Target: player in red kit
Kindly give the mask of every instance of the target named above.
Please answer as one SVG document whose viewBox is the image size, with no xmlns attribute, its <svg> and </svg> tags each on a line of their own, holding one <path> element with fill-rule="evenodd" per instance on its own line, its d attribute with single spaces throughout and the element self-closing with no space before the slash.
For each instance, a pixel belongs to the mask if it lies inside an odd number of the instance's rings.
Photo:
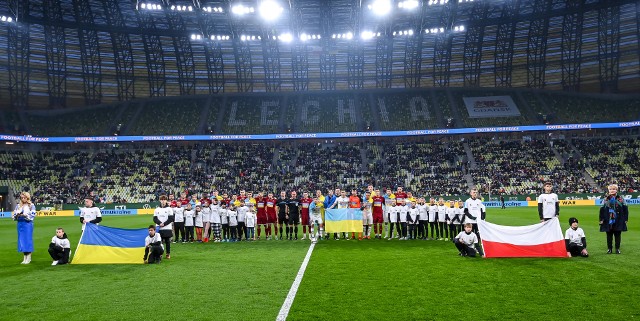
<svg viewBox="0 0 640 321">
<path fill-rule="evenodd" d="M 257 197 L 255 198 L 257 213 L 257 222 L 258 226 L 257 231 L 258 239 L 260 239 L 261 229 L 260 231 L 260 226 L 262 226 L 265 230 L 265 236 L 268 237 L 267 229 L 267 225 L 268 221 L 267 222 L 266 203 L 266 199 L 264 198 L 262 193 L 259 193 Z"/>
<path fill-rule="evenodd" d="M 372 199 L 373 204 L 372 208 L 374 229 L 375 237 L 380 239 L 383 232 L 383 223 L 385 199 L 380 193 L 380 189 L 375 189 Z"/>
<path fill-rule="evenodd" d="M 313 200 L 309 197 L 309 193 L 305 192 L 304 191 L 302 199 L 300 200 L 301 206 L 301 222 L 303 231 L 303 235 L 302 240 L 305 240 L 307 236 L 307 226 L 311 226 L 310 225 L 309 218 L 309 209 L 311 204 Z M 309 227 L 309 231 L 311 231 L 311 228 Z"/>
<path fill-rule="evenodd" d="M 276 206 L 277 200 L 272 193 L 268 193 L 267 197 L 265 200 L 266 205 L 267 221 L 266 229 L 269 240 L 272 238 L 272 230 L 275 234 L 277 240 L 278 235 L 277 222 L 277 211 Z"/>
<path fill-rule="evenodd" d="M 408 194 L 403 191 L 403 187 L 399 186 L 397 188 L 397 192 L 395 193 L 396 205 L 400 205 L 404 206 L 404 202 L 406 198 L 407 200 Z"/>
</svg>

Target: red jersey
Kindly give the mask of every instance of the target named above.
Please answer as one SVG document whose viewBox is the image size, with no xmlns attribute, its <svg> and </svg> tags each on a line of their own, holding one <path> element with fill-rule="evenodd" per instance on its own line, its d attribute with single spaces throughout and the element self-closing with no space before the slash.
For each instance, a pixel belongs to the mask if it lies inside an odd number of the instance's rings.
<svg viewBox="0 0 640 321">
<path fill-rule="evenodd" d="M 304 215 L 309 215 L 309 208 L 313 200 L 310 198 L 303 198 L 300 200 L 301 206 L 301 214 Z"/>
<path fill-rule="evenodd" d="M 407 194 L 404 192 L 398 192 L 400 193 L 395 193 L 396 201 L 396 205 L 401 205 L 403 200 L 404 201 L 407 197 Z"/>
<path fill-rule="evenodd" d="M 361 201 L 360 197 L 351 195 L 349 198 L 349 207 L 352 208 L 361 208 Z"/>
<path fill-rule="evenodd" d="M 245 201 L 247 197 L 245 196 L 238 196 L 237 199 L 239 201 L 242 203 L 244 203 L 244 201 Z"/>
<path fill-rule="evenodd" d="M 375 214 L 383 214 L 383 206 L 385 203 L 385 198 L 381 196 L 375 196 L 371 199 L 373 200 L 372 213 Z"/>
<path fill-rule="evenodd" d="M 275 215 L 276 213 L 276 205 L 277 199 L 273 198 L 265 198 L 266 206 L 266 212 L 270 215 Z"/>
<path fill-rule="evenodd" d="M 183 206 L 185 206 L 191 201 L 187 198 L 182 198 L 178 201 L 180 201 L 180 205 Z"/>
<path fill-rule="evenodd" d="M 212 203 L 210 199 L 208 198 L 202 198 L 201 200 L 200 198 L 200 203 L 202 206 L 206 206 L 204 205 L 206 201 L 207 204 L 211 204 Z"/>
<path fill-rule="evenodd" d="M 264 216 L 266 213 L 266 202 L 264 197 L 258 197 L 254 198 L 255 202 L 256 202 L 257 214 L 259 216 Z"/>
<path fill-rule="evenodd" d="M 227 198 L 223 199 L 221 202 L 221 204 L 225 204 L 228 207 L 231 202 L 231 199 Z"/>
</svg>

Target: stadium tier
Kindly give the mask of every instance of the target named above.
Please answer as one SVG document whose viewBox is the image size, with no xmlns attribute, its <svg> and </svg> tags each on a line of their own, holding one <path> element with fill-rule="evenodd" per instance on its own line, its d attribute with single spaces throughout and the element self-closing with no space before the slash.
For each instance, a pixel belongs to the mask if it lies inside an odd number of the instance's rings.
<svg viewBox="0 0 640 321">
<path fill-rule="evenodd" d="M 411 130 L 462 127 L 481 127 L 625 121 L 637 120 L 640 116 L 640 100 L 636 98 L 615 98 L 604 96 L 597 98 L 566 93 L 499 89 L 431 89 L 403 91 L 394 90 L 379 92 L 369 90 L 353 92 L 302 94 L 262 94 L 202 96 L 177 100 L 173 98 L 146 100 L 84 110 L 62 111 L 64 110 L 26 112 L 26 117 L 20 117 L 18 113 L 4 112 L 6 133 L 14 133 L 16 129 L 26 131 L 35 136 L 100 136 L 117 132 L 122 135 L 183 135 L 209 133 L 224 134 L 257 134 Z M 512 107 L 517 111 L 516 116 L 501 117 L 499 109 Z M 499 97 L 508 97 L 513 103 L 506 101 Z M 489 109 L 489 114 L 481 115 Z"/>
</svg>

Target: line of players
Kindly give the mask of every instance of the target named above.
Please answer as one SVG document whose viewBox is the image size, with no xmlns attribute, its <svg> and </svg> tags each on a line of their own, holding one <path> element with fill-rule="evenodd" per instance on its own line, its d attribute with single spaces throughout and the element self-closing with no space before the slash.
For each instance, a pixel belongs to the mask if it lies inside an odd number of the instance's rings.
<svg viewBox="0 0 640 321">
<path fill-rule="evenodd" d="M 319 189 L 312 198 L 305 191 L 300 198 L 295 190 L 288 195 L 283 191 L 277 199 L 271 192 L 265 197 L 263 193 L 258 193 L 255 197 L 251 192 L 241 191 L 239 195 L 220 195 L 215 190 L 210 198 L 205 192 L 199 200 L 195 194 L 189 199 L 184 192 L 178 201 L 170 194 L 166 206 L 173 209 L 173 218 L 175 235 L 174 242 L 178 241 L 225 242 L 246 239 L 260 239 L 264 229 L 266 239 L 278 239 L 298 240 L 299 228 L 302 224 L 302 239 L 310 238 L 314 240 L 331 237 L 324 234 L 324 209 L 339 208 L 357 208 L 363 211 L 363 233 L 358 235 L 358 239 L 370 239 L 373 226 L 374 238 L 399 239 L 448 240 L 461 231 L 463 223 L 472 223 L 477 233 L 477 219 L 484 219 L 485 208 L 477 197 L 477 191 L 472 190 L 470 198 L 464 203 L 459 200 L 446 202 L 441 198 L 436 201 L 433 197 L 428 204 L 425 198 L 414 198 L 410 192 L 404 192 L 402 187 L 398 187 L 395 193 L 388 189 L 383 193 L 369 185 L 363 196 L 358 195 L 357 190 L 352 190 L 350 195 L 337 188 L 324 196 Z M 355 233 L 341 233 L 344 239 L 356 238 Z M 341 239 L 338 234 L 334 232 L 333 239 Z M 252 234 L 254 225 L 257 238 Z"/>
</svg>

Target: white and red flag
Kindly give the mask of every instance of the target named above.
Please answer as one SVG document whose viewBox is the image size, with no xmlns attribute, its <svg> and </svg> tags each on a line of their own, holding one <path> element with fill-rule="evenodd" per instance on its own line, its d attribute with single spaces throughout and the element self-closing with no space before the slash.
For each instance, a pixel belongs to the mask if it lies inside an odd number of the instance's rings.
<svg viewBox="0 0 640 321">
<path fill-rule="evenodd" d="M 527 226 L 504 226 L 491 223 L 482 220 L 478 221 L 478 226 L 485 255 L 486 258 L 507 257 L 567 257 L 565 244 L 558 218 L 554 218 L 545 222 Z"/>
</svg>

